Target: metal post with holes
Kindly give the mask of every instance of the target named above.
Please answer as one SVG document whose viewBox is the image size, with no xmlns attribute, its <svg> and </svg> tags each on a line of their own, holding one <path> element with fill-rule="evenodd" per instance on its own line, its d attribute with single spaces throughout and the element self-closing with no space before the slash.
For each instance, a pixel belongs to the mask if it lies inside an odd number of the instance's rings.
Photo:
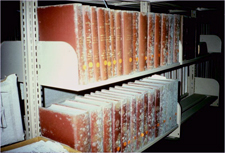
<svg viewBox="0 0 225 153">
<path fill-rule="evenodd" d="M 194 91 L 195 87 L 195 64 L 191 65 L 189 67 L 189 74 L 187 82 L 187 86 L 188 94 L 191 95 L 196 91 Z"/>
<path fill-rule="evenodd" d="M 20 2 L 21 24 L 21 36 L 22 46 L 23 72 L 24 94 L 25 116 L 26 138 L 26 139 L 30 139 L 40 135 L 40 132 L 38 107 L 41 106 L 41 95 L 40 86 L 38 82 L 38 66 L 37 49 L 38 38 L 37 5 L 37 1 L 22 1 Z"/>
</svg>

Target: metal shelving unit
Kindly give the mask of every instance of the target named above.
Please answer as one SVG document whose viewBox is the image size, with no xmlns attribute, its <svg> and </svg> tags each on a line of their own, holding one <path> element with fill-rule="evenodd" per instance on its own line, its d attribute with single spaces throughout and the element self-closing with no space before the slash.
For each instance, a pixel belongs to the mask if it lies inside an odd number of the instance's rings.
<svg viewBox="0 0 225 153">
<path fill-rule="evenodd" d="M 2 52 L 5 57 L 11 57 L 11 61 L 7 59 L 2 61 L 3 67 L 9 63 L 15 58 L 14 64 L 12 64 L 6 69 L 2 69 L 2 77 L 14 73 L 18 74 L 18 81 L 23 82 L 24 86 L 25 113 L 26 133 L 26 138 L 29 139 L 39 136 L 40 132 L 38 109 L 41 105 L 42 99 L 41 86 L 53 87 L 56 88 L 70 90 L 78 92 L 119 82 L 146 76 L 164 71 L 172 70 L 188 66 L 189 70 L 189 77 L 187 78 L 187 90 L 190 96 L 196 93 L 209 95 L 213 96 L 207 103 L 215 101 L 219 93 L 219 85 L 213 86 L 217 82 L 211 79 L 210 81 L 202 78 L 194 78 L 195 70 L 193 65 L 196 61 L 210 57 L 211 54 L 187 61 L 183 61 L 182 56 L 182 39 L 180 43 L 179 63 L 165 66 L 154 69 L 141 72 L 137 72 L 130 75 L 126 75 L 108 79 L 108 80 L 97 82 L 86 85 L 78 85 L 78 62 L 76 53 L 70 45 L 64 42 L 50 42 L 38 41 L 37 9 L 38 6 L 37 1 L 21 1 L 21 41 L 15 42 L 6 42 L 2 44 Z M 192 105 L 187 104 L 188 99 L 187 97 L 186 103 L 178 104 L 177 126 L 171 129 L 164 134 L 137 151 L 143 151 L 158 141 L 166 136 L 176 137 L 180 137 L 180 126 L 182 121 L 182 107 L 187 106 L 185 109 L 191 111 L 190 115 L 199 110 L 192 106 L 202 107 L 203 102 L 197 102 Z M 148 12 L 151 10 L 148 2 L 140 2 L 141 11 Z M 207 85 L 212 85 L 216 92 L 210 93 L 204 89 L 203 81 Z M 17 60 L 20 55 L 22 59 Z"/>
</svg>

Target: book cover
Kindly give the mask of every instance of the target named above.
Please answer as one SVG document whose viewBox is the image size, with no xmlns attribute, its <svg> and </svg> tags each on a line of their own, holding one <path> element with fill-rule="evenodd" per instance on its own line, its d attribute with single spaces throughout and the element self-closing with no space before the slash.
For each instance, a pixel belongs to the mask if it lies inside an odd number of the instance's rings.
<svg viewBox="0 0 225 153">
<path fill-rule="evenodd" d="M 113 108 L 112 104 L 99 101 L 100 100 L 96 100 L 81 96 L 76 96 L 75 99 L 75 101 L 82 102 L 88 104 L 90 104 L 98 106 L 102 108 L 102 113 L 103 115 L 102 122 L 98 121 L 96 126 L 103 126 L 103 130 L 101 131 L 95 131 L 100 133 L 99 134 L 103 140 L 103 150 L 104 152 L 108 152 L 112 151 L 112 146 L 113 146 L 112 142 L 113 138 L 112 131 L 112 118 Z M 100 144 L 91 144 L 95 146 L 98 145 L 102 145 Z"/>
<path fill-rule="evenodd" d="M 139 71 L 144 71 L 147 67 L 147 14 L 143 12 L 140 12 L 139 15 L 139 37 L 138 35 L 139 43 L 139 53 L 138 57 L 139 67 Z"/>
<path fill-rule="evenodd" d="M 160 48 L 161 44 L 161 15 L 158 13 L 156 13 L 155 16 L 155 36 L 154 41 L 155 39 L 154 44 L 154 68 L 156 68 L 160 66 L 160 50 L 161 46 Z"/>
<path fill-rule="evenodd" d="M 123 63 L 122 47 L 122 29 L 121 25 L 122 27 L 121 22 L 121 11 L 119 10 L 115 10 L 115 29 L 116 33 L 115 37 L 116 41 L 116 60 L 117 72 L 117 76 L 119 76 L 123 74 L 123 66 L 122 61 Z"/>
<path fill-rule="evenodd" d="M 105 80 L 108 79 L 107 70 L 107 63 L 106 46 L 106 42 L 105 25 L 105 9 L 103 8 L 97 8 L 97 15 L 98 31 L 98 36 L 99 50 L 100 66 L 100 70 L 101 80 Z"/>
<path fill-rule="evenodd" d="M 155 14 L 153 13 L 148 13 L 148 17 L 147 32 L 147 69 L 153 69 L 154 67 L 154 47 L 155 31 Z"/>
<path fill-rule="evenodd" d="M 44 136 L 56 141 L 63 143 L 77 150 L 84 152 L 90 152 L 91 150 L 91 144 L 87 142 L 90 138 L 90 135 L 86 132 L 90 130 L 89 121 L 89 115 L 87 111 L 78 110 L 76 109 L 52 104 L 51 106 L 47 108 L 39 107 L 39 116 L 42 136 Z"/>
<path fill-rule="evenodd" d="M 102 108 L 96 105 L 92 104 L 84 103 L 73 100 L 67 100 L 64 102 L 59 104 L 62 105 L 78 109 L 88 111 L 89 115 L 90 133 L 90 135 L 91 139 L 89 140 L 91 145 L 91 152 L 103 152 L 103 137 L 100 131 L 103 131 L 103 126 L 105 126 L 106 125 L 98 124 L 99 122 L 104 123 L 103 120 L 103 112 Z"/>
<path fill-rule="evenodd" d="M 112 67 L 112 77 L 116 76 L 117 74 L 117 65 L 115 64 L 117 64 L 116 60 L 117 62 L 116 57 L 116 36 L 115 21 L 115 11 L 111 9 L 110 12 L 110 26 L 111 42 L 111 53 L 112 63 L 111 61 Z"/>
<path fill-rule="evenodd" d="M 123 11 L 121 12 L 122 28 L 122 49 L 123 69 L 123 75 L 126 75 L 131 73 L 133 69 L 133 48 L 131 44 L 132 44 L 132 12 L 130 11 Z"/>
<path fill-rule="evenodd" d="M 133 28 L 132 31 L 133 29 L 132 35 L 133 33 L 133 40 L 132 38 L 133 42 L 133 70 L 134 72 L 139 70 L 138 53 L 139 55 L 139 46 L 138 39 L 139 41 L 138 36 L 138 31 L 139 27 L 138 29 L 139 23 L 138 25 L 139 21 L 139 12 L 135 11 L 133 11 L 133 21 L 132 26 L 133 24 Z"/>
<path fill-rule="evenodd" d="M 94 93 L 91 93 L 91 95 L 85 94 L 85 96 L 84 97 L 89 99 L 93 101 L 97 101 L 96 100 L 102 103 L 107 103 L 112 105 L 112 112 L 111 116 L 112 120 L 111 123 L 112 129 L 110 133 L 112 134 L 112 138 L 111 142 L 112 146 L 112 151 L 115 152 L 119 152 L 121 149 L 121 103 L 117 100 L 111 100 L 104 97 L 99 96 Z"/>
<path fill-rule="evenodd" d="M 85 52 L 83 50 L 83 26 L 82 9 L 82 5 L 80 4 L 68 4 L 66 5 L 61 5 L 42 7 L 38 7 L 37 12 L 38 16 L 39 36 L 39 40 L 42 41 L 62 41 L 66 42 L 72 46 L 76 53 L 78 58 L 78 66 L 79 80 L 79 84 L 87 84 L 87 69 Z"/>
<path fill-rule="evenodd" d="M 112 53 L 111 38 L 110 22 L 111 18 L 110 20 L 110 9 L 105 9 L 105 28 L 106 44 L 106 48 L 107 64 L 107 72 L 108 78 L 111 78 L 112 76 L 112 55 L 111 57 Z"/>
<path fill-rule="evenodd" d="M 99 56 L 98 39 L 98 29 L 97 18 L 97 14 L 96 7 L 92 6 L 91 9 L 91 33 L 92 31 L 91 38 L 92 44 L 93 60 L 94 76 L 96 83 L 98 80 L 99 82 L 101 78 L 100 73 L 100 65 Z"/>
<path fill-rule="evenodd" d="M 87 65 L 86 63 L 87 75 L 88 83 L 91 83 L 95 81 L 94 74 L 93 58 L 92 43 L 92 39 L 91 22 L 91 10 L 90 6 L 84 5 L 82 6 L 83 16 L 83 23 L 84 37 L 83 43 L 84 41 L 84 51 L 86 55 L 86 57 Z"/>
</svg>

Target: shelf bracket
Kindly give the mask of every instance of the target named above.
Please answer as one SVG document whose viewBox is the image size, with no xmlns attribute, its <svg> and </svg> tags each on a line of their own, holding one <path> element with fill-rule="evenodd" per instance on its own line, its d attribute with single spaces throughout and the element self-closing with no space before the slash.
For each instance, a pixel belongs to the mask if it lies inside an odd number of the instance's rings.
<svg viewBox="0 0 225 153">
<path fill-rule="evenodd" d="M 39 136 L 40 134 L 39 118 L 38 107 L 41 106 L 41 93 L 40 86 L 38 82 L 38 58 L 37 54 L 38 46 L 37 48 L 38 36 L 38 32 L 37 9 L 37 1 L 25 1 L 25 0 L 20 2 L 20 6 L 21 28 L 21 36 L 22 46 L 23 72 L 24 94 L 25 119 L 26 137 L 26 139 L 30 139 Z"/>
<path fill-rule="evenodd" d="M 176 129 L 167 137 L 172 138 L 180 138 L 180 134 L 181 124 L 181 107 L 179 103 L 177 103 L 177 125 L 178 125 L 177 129 Z"/>
</svg>

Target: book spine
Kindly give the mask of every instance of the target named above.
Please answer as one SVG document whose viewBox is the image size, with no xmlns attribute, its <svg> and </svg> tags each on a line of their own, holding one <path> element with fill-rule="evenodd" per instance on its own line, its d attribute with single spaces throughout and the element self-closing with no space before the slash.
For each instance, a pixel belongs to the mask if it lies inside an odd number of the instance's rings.
<svg viewBox="0 0 225 153">
<path fill-rule="evenodd" d="M 115 20 L 116 36 L 116 59 L 117 63 L 116 61 L 117 71 L 117 76 L 119 76 L 123 74 L 123 66 L 122 61 L 123 63 L 122 58 L 122 35 L 121 31 L 122 33 L 121 28 L 121 11 L 117 10 L 115 12 Z"/>
<path fill-rule="evenodd" d="M 160 110 L 160 91 L 159 90 L 155 91 L 157 92 L 156 96 L 155 109 L 155 125 L 154 123 L 155 127 L 155 138 L 159 136 L 160 128 L 161 117 Z"/>
<path fill-rule="evenodd" d="M 136 149 L 140 149 L 143 145 L 143 141 L 144 129 L 144 97 L 139 98 L 138 96 L 137 101 L 137 109 L 136 111 L 137 115 L 136 113 L 137 117 L 137 138 L 136 136 L 137 140 L 137 144 Z"/>
<path fill-rule="evenodd" d="M 155 118 L 154 113 L 155 108 L 154 110 L 155 102 L 155 97 L 154 93 L 152 94 L 147 98 L 149 98 L 148 107 L 148 140 L 151 141 L 154 139 L 155 134 L 152 128 L 154 126 L 153 122 L 154 124 L 154 116 Z"/>
<path fill-rule="evenodd" d="M 148 97 L 149 95 L 147 91 L 144 95 L 144 138 L 143 143 L 145 146 L 148 142 L 148 119 L 147 121 L 148 117 Z"/>
<path fill-rule="evenodd" d="M 112 66 L 112 75 L 113 77 L 116 76 L 117 72 L 116 59 L 116 36 L 115 21 L 115 12 L 114 10 L 110 10 L 110 25 L 111 41 L 111 50 Z"/>
<path fill-rule="evenodd" d="M 154 32 L 155 26 L 155 14 L 153 13 L 148 13 L 148 25 L 147 29 L 148 27 L 147 32 L 148 35 L 147 40 L 147 59 L 148 57 L 147 62 L 147 69 L 153 69 L 154 67 L 154 46 L 155 30 Z"/>
<path fill-rule="evenodd" d="M 94 76 L 93 57 L 92 44 L 92 39 L 91 22 L 91 11 L 90 6 L 86 6 L 84 5 L 82 6 L 83 14 L 83 23 L 84 37 L 83 43 L 84 41 L 84 51 L 86 55 L 86 58 L 85 56 L 87 63 L 86 65 L 87 69 L 87 73 L 88 83 L 90 83 L 94 82 L 95 79 Z"/>
<path fill-rule="evenodd" d="M 174 15 L 171 15 L 170 13 L 169 18 L 169 25 L 168 40 L 168 64 L 172 64 L 173 62 L 173 51 L 174 47 L 173 49 L 174 45 L 173 47 L 174 37 Z"/>
<path fill-rule="evenodd" d="M 161 21 L 161 17 L 160 14 L 156 13 L 155 16 L 155 34 L 154 49 L 154 68 L 155 68 L 159 67 L 160 63 L 160 44 L 161 46 L 160 42 L 161 38 L 160 40 L 161 36 L 161 29 L 160 31 L 161 27 L 161 23 L 160 25 Z"/>
<path fill-rule="evenodd" d="M 111 44 L 111 40 L 110 25 L 110 9 L 105 9 L 105 28 L 106 44 L 106 48 L 107 64 L 107 72 L 108 78 L 111 78 L 112 76 L 112 58 L 111 53 L 112 55 Z"/>
<path fill-rule="evenodd" d="M 139 40 L 139 53 L 138 57 L 139 65 L 139 71 L 143 71 L 145 70 L 147 66 L 147 61 L 146 63 L 147 59 L 147 14 L 143 12 L 140 12 L 139 15 L 139 38 L 138 36 Z"/>
<path fill-rule="evenodd" d="M 72 124 L 73 122 L 75 126 L 75 130 L 76 134 L 75 133 L 76 138 L 75 138 L 76 140 L 75 149 L 80 151 L 83 152 L 90 152 L 91 150 L 91 146 L 88 142 L 87 144 L 88 139 L 90 139 L 88 135 L 87 131 L 90 131 L 89 118 L 88 111 L 87 113 L 81 114 L 74 117 L 73 116 Z M 65 130 L 64 128 L 63 130 Z M 66 133 L 65 131 L 64 133 Z"/>
<path fill-rule="evenodd" d="M 167 64 L 168 54 L 168 16 L 165 14 L 161 14 L 161 44 L 160 59 L 160 66 L 163 66 Z"/>
<path fill-rule="evenodd" d="M 180 32 L 180 15 L 175 14 L 174 17 L 174 43 L 173 58 L 173 63 L 175 63 L 179 62 L 179 48 Z"/>
<path fill-rule="evenodd" d="M 83 36 L 84 38 L 83 25 L 82 5 L 75 5 L 74 8 L 76 13 L 75 14 L 75 22 L 76 40 L 76 47 L 78 55 L 78 59 L 79 75 L 79 83 L 82 85 L 87 84 L 87 67 L 86 54 L 83 47 L 84 47 Z"/>
<path fill-rule="evenodd" d="M 100 81 L 100 65 L 99 56 L 98 39 L 98 31 L 97 16 L 96 7 L 91 7 L 91 22 L 92 42 L 93 59 L 94 76 L 96 82 L 99 81 Z"/>
<path fill-rule="evenodd" d="M 105 26 L 105 9 L 103 8 L 97 8 L 97 15 L 98 31 L 98 37 L 99 49 L 100 65 L 100 70 L 101 80 L 105 80 L 108 79 L 107 74 L 107 62 L 106 47 L 106 43 Z"/>
<path fill-rule="evenodd" d="M 122 11 L 122 29 L 123 51 L 123 75 L 126 75 L 131 73 L 133 69 L 133 55 L 132 42 L 132 12 L 128 11 Z"/>
<path fill-rule="evenodd" d="M 138 15 L 139 17 L 139 12 L 133 12 L 133 21 L 132 26 L 133 24 L 133 30 L 132 28 L 133 32 L 133 69 L 134 73 L 136 70 L 137 72 L 139 68 L 138 55 L 139 50 L 138 37 L 138 24 L 139 20 Z"/>
<path fill-rule="evenodd" d="M 112 107 L 108 108 L 106 106 L 103 110 L 103 121 L 104 125 L 103 130 L 104 131 L 103 136 L 104 139 L 103 144 L 103 152 L 112 152 L 112 120 L 113 122 L 112 117 Z M 97 132 L 99 132 L 98 130 Z"/>
</svg>

